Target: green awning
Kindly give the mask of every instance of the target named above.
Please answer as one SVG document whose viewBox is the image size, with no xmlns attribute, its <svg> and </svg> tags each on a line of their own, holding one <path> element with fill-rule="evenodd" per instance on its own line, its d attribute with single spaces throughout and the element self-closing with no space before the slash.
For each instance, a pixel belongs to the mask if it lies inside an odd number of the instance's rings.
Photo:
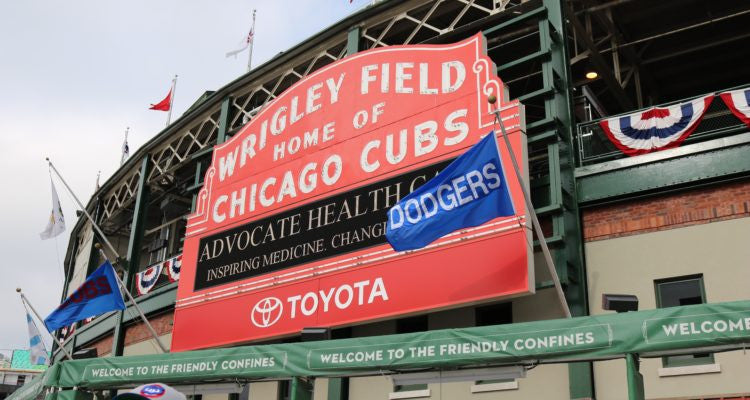
<svg viewBox="0 0 750 400">
<path fill-rule="evenodd" d="M 243 379 L 282 378 L 297 376 L 342 376 L 376 374 L 421 369 L 528 363 L 549 363 L 618 358 L 634 352 L 646 357 L 702 351 L 719 351 L 740 348 L 750 341 L 750 300 L 724 303 L 695 305 L 625 313 L 470 328 L 439 330 L 417 333 L 325 341 L 251 346 L 142 356 L 112 357 L 61 362 L 59 374 L 47 384 L 59 387 L 108 388 L 130 386 L 149 382 L 182 383 Z"/>
<path fill-rule="evenodd" d="M 45 378 L 46 372 L 40 374 L 35 377 L 30 381 L 7 397 L 6 400 L 30 400 L 34 399 L 41 394 L 44 389 L 45 385 Z"/>
</svg>

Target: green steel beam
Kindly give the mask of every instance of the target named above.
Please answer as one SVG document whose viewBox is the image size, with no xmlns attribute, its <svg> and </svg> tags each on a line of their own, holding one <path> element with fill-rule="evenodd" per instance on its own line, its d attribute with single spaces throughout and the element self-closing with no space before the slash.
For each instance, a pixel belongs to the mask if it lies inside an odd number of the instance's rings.
<svg viewBox="0 0 750 400">
<path fill-rule="evenodd" d="M 290 396 L 290 400 L 312 400 L 313 396 L 313 387 L 312 380 L 307 379 L 298 377 L 294 377 L 291 381 Z"/>
<path fill-rule="evenodd" d="M 496 70 L 499 73 L 503 71 L 514 67 L 518 65 L 527 62 L 532 61 L 547 60 L 550 54 L 548 50 L 543 49 L 523 57 L 519 58 L 497 67 Z"/>
<path fill-rule="evenodd" d="M 117 317 L 117 312 L 113 312 L 98 317 L 89 323 L 76 330 L 75 335 L 79 346 L 85 347 L 91 342 L 104 335 L 113 331 Z"/>
<path fill-rule="evenodd" d="M 609 202 L 619 199 L 646 195 L 656 191 L 663 193 L 669 190 L 701 185 L 716 181 L 750 176 L 750 142 L 742 144 L 716 148 L 707 143 L 693 145 L 697 152 L 701 148 L 711 148 L 707 151 L 681 154 L 690 148 L 676 149 L 680 156 L 636 164 L 629 159 L 608 163 L 610 170 L 598 165 L 599 171 L 592 168 L 579 168 L 577 181 L 578 198 L 583 205 L 591 205 Z"/>
<path fill-rule="evenodd" d="M 340 400 L 348 398 L 347 394 L 343 393 L 344 389 L 343 378 L 328 378 L 328 395 L 327 400 Z"/>
<path fill-rule="evenodd" d="M 98 233 L 94 229 L 93 236 L 92 245 L 89 251 L 89 256 L 87 266 L 86 276 L 90 275 L 92 272 L 98 268 L 102 259 L 100 254 L 98 250 L 95 246 L 95 242 L 104 243 L 104 241 Z"/>
<path fill-rule="evenodd" d="M 545 16 L 547 11 L 545 7 L 542 7 L 526 12 L 518 16 L 483 31 L 484 35 L 489 35 L 495 32 L 504 30 L 504 29 L 516 24 L 520 23 L 524 21 L 537 19 Z"/>
<path fill-rule="evenodd" d="M 359 26 L 355 26 L 348 31 L 347 40 L 347 55 L 351 55 L 356 53 L 360 51 L 360 45 L 361 29 Z"/>
<path fill-rule="evenodd" d="M 76 257 L 75 256 L 78 250 L 79 243 L 77 239 L 78 231 L 74 231 L 71 235 L 73 239 L 71 255 L 68 265 L 67 272 L 65 275 L 65 281 L 64 283 L 60 301 L 62 303 L 65 299 L 69 284 L 74 272 L 75 262 Z"/>
<path fill-rule="evenodd" d="M 636 354 L 626 354 L 627 383 L 628 391 L 628 400 L 645 400 L 645 396 L 643 378 L 639 371 L 639 361 Z"/>
<path fill-rule="evenodd" d="M 132 288 L 135 275 L 139 266 L 142 243 L 144 232 L 148 206 L 149 190 L 146 180 L 150 168 L 149 155 L 147 154 L 142 158 L 134 211 L 126 259 L 120 262 L 125 272 L 122 280 L 129 290 Z M 124 348 L 125 330 L 124 321 L 126 309 L 117 313 L 113 336 L 113 343 L 112 354 L 116 356 L 122 355 Z"/>
<path fill-rule="evenodd" d="M 542 97 L 549 96 L 553 94 L 555 90 L 552 86 L 546 86 L 538 90 L 522 95 L 518 97 L 518 100 L 522 102 L 522 103 L 538 97 Z"/>
<path fill-rule="evenodd" d="M 526 98 L 544 97 L 545 120 L 555 120 L 540 124 L 541 132 L 548 139 L 556 136 L 549 132 L 557 132 L 559 140 L 547 144 L 547 152 L 549 175 L 548 197 L 549 201 L 548 208 L 560 207 L 561 213 L 550 213 L 553 229 L 553 236 L 564 238 L 554 248 L 556 268 L 563 284 L 567 302 L 574 317 L 588 315 L 588 308 L 582 242 L 582 234 L 576 196 L 574 169 L 573 123 L 570 87 L 570 74 L 565 37 L 566 19 L 563 12 L 564 0 L 543 0 L 544 7 L 547 11 L 547 18 L 539 20 L 540 51 L 549 51 L 550 59 L 542 64 L 543 88 L 536 93 L 529 94 Z M 569 377 L 569 394 L 571 399 L 594 398 L 593 372 L 591 363 L 572 363 L 568 365 Z"/>
<path fill-rule="evenodd" d="M 229 115 L 232 98 L 228 96 L 224 98 L 221 104 L 219 120 L 218 123 L 217 144 L 220 144 L 226 141 L 227 137 L 228 128 L 229 122 Z"/>
<path fill-rule="evenodd" d="M 174 282 L 156 289 L 147 295 L 138 297 L 138 303 L 145 315 L 146 314 L 173 308 L 176 301 L 177 287 L 177 282 Z M 123 322 L 127 323 L 131 321 L 140 319 L 136 311 L 130 302 L 126 303 L 129 310 L 126 310 L 126 314 L 123 318 Z"/>
</svg>

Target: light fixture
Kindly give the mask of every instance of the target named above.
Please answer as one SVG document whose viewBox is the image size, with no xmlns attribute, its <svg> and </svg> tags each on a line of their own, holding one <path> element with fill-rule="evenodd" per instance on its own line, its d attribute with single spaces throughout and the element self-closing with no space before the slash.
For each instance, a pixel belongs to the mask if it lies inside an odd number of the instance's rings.
<svg viewBox="0 0 750 400">
<path fill-rule="evenodd" d="M 74 359 L 82 359 L 97 358 L 98 356 L 98 352 L 96 348 L 85 348 L 74 352 L 72 355 L 73 360 Z"/>
<path fill-rule="evenodd" d="M 492 368 L 474 369 L 466 369 L 443 371 L 433 371 L 412 373 L 396 374 L 391 376 L 394 386 L 401 386 L 422 384 L 452 382 L 490 380 L 505 380 L 521 378 L 525 378 L 526 374 L 526 370 L 522 365 L 516 366 L 508 366 Z"/>
<path fill-rule="evenodd" d="M 590 80 L 593 80 L 597 78 L 598 77 L 598 73 L 596 71 L 592 70 L 589 71 L 585 73 L 585 77 Z"/>
<path fill-rule="evenodd" d="M 330 328 L 320 327 L 309 327 L 307 328 L 303 328 L 301 332 L 301 341 L 304 342 L 313 341 L 328 340 L 332 339 L 331 338 Z"/>
<path fill-rule="evenodd" d="M 602 308 L 605 310 L 617 311 L 618 313 L 638 310 L 638 299 L 636 295 L 620 294 L 602 294 Z"/>
</svg>

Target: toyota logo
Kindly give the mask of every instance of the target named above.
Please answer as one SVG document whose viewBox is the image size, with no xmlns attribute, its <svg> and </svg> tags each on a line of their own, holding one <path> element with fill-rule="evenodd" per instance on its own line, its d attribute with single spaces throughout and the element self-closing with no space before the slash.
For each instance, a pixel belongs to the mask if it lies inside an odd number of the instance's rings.
<svg viewBox="0 0 750 400">
<path fill-rule="evenodd" d="M 251 319 L 254 325 L 260 328 L 266 328 L 276 323 L 281 317 L 283 309 L 283 304 L 278 298 L 272 297 L 267 297 L 256 303 L 251 312 Z"/>
</svg>

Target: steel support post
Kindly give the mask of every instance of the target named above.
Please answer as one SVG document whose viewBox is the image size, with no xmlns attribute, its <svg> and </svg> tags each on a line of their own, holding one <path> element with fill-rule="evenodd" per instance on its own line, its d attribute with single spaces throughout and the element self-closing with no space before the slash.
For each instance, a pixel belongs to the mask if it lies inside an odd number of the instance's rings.
<svg viewBox="0 0 750 400">
<path fill-rule="evenodd" d="M 328 395 L 327 400 L 339 400 L 348 398 L 348 393 L 344 393 L 347 388 L 347 385 L 344 384 L 344 379 L 350 379 L 348 378 L 328 378 Z"/>
<path fill-rule="evenodd" d="M 356 53 L 360 51 L 359 45 L 360 47 L 361 28 L 358 26 L 352 28 L 348 31 L 347 42 L 347 55 L 351 55 Z"/>
<path fill-rule="evenodd" d="M 542 75 L 545 88 L 554 88 L 553 94 L 544 100 L 546 118 L 556 120 L 555 128 L 558 133 L 558 140 L 548 144 L 549 176 L 549 207 L 561 210 L 552 214 L 553 236 L 561 239 L 556 246 L 556 255 L 558 273 L 565 287 L 566 298 L 573 316 L 582 316 L 588 314 L 586 279 L 583 259 L 582 234 L 576 196 L 574 175 L 575 159 L 573 141 L 573 122 L 570 90 L 571 84 L 567 50 L 566 28 L 562 0 L 543 0 L 542 2 L 547 11 L 547 19 L 540 20 L 539 26 L 541 50 L 549 49 L 550 59 L 542 65 Z M 569 387 L 571 399 L 594 398 L 592 363 L 569 363 Z"/>
<path fill-rule="evenodd" d="M 220 114 L 218 124 L 219 124 L 217 136 L 217 144 L 221 144 L 227 140 L 227 135 L 229 123 L 229 115 L 232 98 L 228 96 L 222 101 L 220 110 Z"/>
<path fill-rule="evenodd" d="M 290 395 L 290 400 L 311 400 L 313 397 L 313 379 L 308 380 L 303 378 L 297 377 L 293 377 L 291 382 Z"/>
<path fill-rule="evenodd" d="M 627 383 L 628 389 L 628 400 L 645 400 L 645 393 L 644 389 L 643 378 L 639 371 L 639 360 L 637 355 L 628 353 L 630 354 L 626 354 Z"/>
<path fill-rule="evenodd" d="M 126 256 L 127 260 L 119 260 L 121 266 L 124 272 L 122 280 L 127 288 L 131 288 L 140 262 L 140 256 L 145 227 L 145 222 L 147 214 L 149 194 L 149 189 L 146 182 L 150 167 L 149 156 L 148 154 L 142 159 L 133 216 L 128 247 Z M 123 355 L 125 337 L 124 314 L 128 309 L 117 312 L 114 329 L 112 355 L 117 356 Z"/>
</svg>

